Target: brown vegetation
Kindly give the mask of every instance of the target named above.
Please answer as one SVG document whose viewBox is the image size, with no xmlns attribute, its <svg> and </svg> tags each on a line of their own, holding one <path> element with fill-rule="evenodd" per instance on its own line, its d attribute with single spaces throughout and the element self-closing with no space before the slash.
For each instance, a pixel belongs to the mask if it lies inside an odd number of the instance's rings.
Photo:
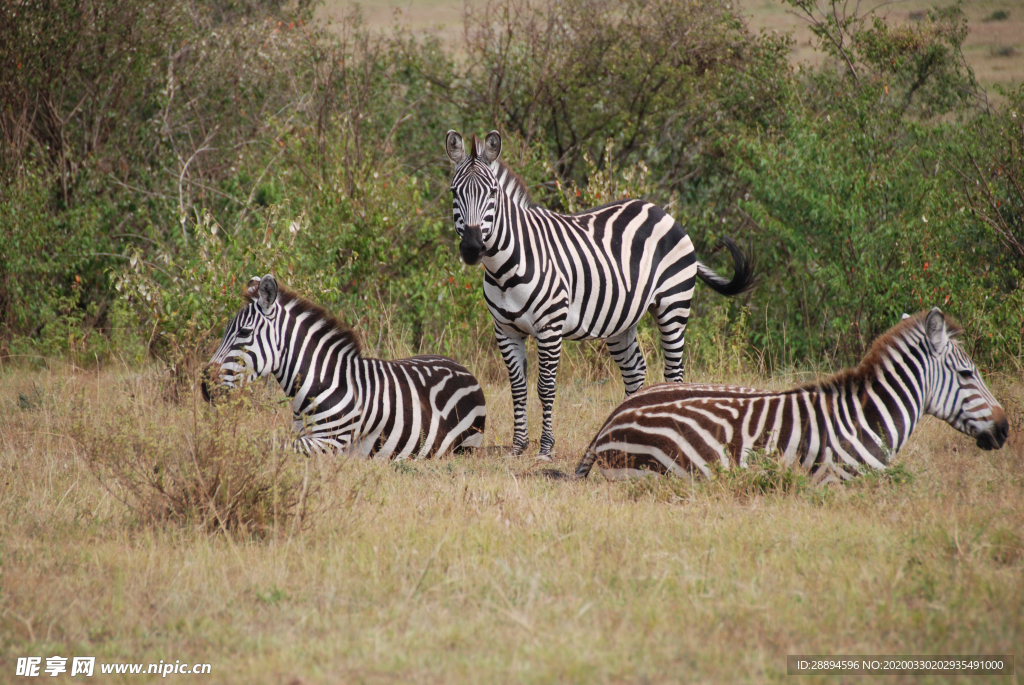
<svg viewBox="0 0 1024 685">
<path fill-rule="evenodd" d="M 1000 452 L 986 453 L 939 421 L 926 420 L 900 458 L 900 478 L 861 478 L 855 485 L 823 491 L 775 473 L 769 462 L 705 485 L 667 479 L 631 483 L 571 482 L 530 469 L 531 453 L 519 460 L 490 455 L 404 463 L 308 461 L 283 453 L 274 441 L 287 437 L 287 414 L 274 387 L 254 387 L 244 408 L 215 409 L 187 397 L 178 404 L 162 398 L 162 372 L 154 368 L 89 371 L 55 363 L 42 371 L 7 369 L 0 377 L 0 524 L 2 535 L 0 634 L 7 655 L 97 655 L 99 660 L 211 662 L 215 682 L 553 682 L 671 682 L 686 678 L 718 682 L 784 680 L 786 653 L 1018 653 L 1024 628 L 1024 541 L 1024 385 L 997 376 L 991 383 L 1013 421 L 1010 443 Z M 140 489 L 120 488 L 126 473 L 141 476 L 161 458 L 180 459 L 164 471 L 166 479 L 205 449 L 257 483 L 277 483 L 276 501 L 267 491 L 223 519 L 199 497 L 189 515 L 151 488 L 153 476 Z M 563 368 L 558 400 L 564 420 L 556 422 L 559 472 L 567 474 L 622 390 L 603 370 Z M 488 383 L 490 445 L 511 438 L 510 399 L 496 359 L 483 356 L 471 364 Z M 308 489 L 306 525 L 280 525 L 306 470 L 321 489 Z M 720 371 L 718 379 L 763 384 L 765 379 Z M 150 516 L 157 501 L 171 515 Z M 193 474 L 212 473 L 211 461 Z M 13 674 L 10 657 L 0 667 Z"/>
</svg>

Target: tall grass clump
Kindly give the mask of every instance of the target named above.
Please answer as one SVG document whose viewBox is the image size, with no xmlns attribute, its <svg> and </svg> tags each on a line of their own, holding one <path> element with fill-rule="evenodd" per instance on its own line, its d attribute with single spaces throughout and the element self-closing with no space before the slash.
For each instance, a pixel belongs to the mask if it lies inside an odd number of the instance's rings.
<svg viewBox="0 0 1024 685">
<path fill-rule="evenodd" d="M 107 492 L 122 503 L 138 526 L 171 525 L 199 531 L 261 538 L 309 527 L 323 486 L 336 475 L 337 465 L 321 467 L 298 455 L 291 447 L 293 432 L 264 408 L 253 417 L 260 393 L 245 389 L 229 395 L 213 408 L 198 406 L 194 395 L 191 411 L 150 398 L 143 411 L 140 396 L 130 395 L 128 404 L 103 407 L 108 412 L 96 418 L 84 407 L 80 407 L 70 430 L 86 465 Z"/>
<path fill-rule="evenodd" d="M 804 500 L 814 505 L 823 505 L 840 497 L 853 498 L 863 497 L 870 493 L 889 493 L 914 483 L 917 475 L 903 463 L 892 464 L 883 471 L 867 469 L 841 486 L 821 486 L 813 484 L 800 464 L 784 465 L 781 453 L 756 450 L 748 453 L 745 466 L 725 469 L 713 464 L 711 477 L 707 478 L 698 473 L 689 479 L 663 476 L 654 474 L 628 481 L 623 485 L 623 496 L 628 500 L 650 500 L 670 504 L 709 500 L 734 502 L 745 506 L 763 498 Z"/>
<path fill-rule="evenodd" d="M 697 472 L 691 479 L 665 477 L 655 474 L 626 482 L 625 494 L 628 499 L 652 498 L 657 501 L 670 503 L 688 501 L 700 498 L 721 498 L 748 504 L 752 499 L 760 497 L 779 497 L 828 496 L 822 491 L 817 491 L 799 466 L 791 468 L 782 463 L 781 454 L 755 451 L 748 454 L 745 467 L 728 468 L 714 467 L 710 479 Z"/>
</svg>

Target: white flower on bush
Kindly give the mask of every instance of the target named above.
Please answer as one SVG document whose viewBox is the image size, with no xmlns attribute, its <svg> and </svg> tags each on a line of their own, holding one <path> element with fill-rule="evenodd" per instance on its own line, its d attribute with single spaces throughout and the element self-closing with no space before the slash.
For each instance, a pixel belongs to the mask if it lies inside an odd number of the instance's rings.
<svg viewBox="0 0 1024 685">
<path fill-rule="evenodd" d="M 289 223 L 289 231 L 292 236 L 296 235 L 305 228 L 306 218 L 304 211 L 303 213 Z"/>
</svg>

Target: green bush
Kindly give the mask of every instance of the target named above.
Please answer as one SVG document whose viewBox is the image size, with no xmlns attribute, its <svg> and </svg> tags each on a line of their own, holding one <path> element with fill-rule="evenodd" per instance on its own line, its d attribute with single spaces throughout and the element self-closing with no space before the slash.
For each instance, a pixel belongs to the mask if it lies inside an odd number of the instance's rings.
<svg viewBox="0 0 1024 685">
<path fill-rule="evenodd" d="M 960 51 L 968 27 L 959 8 L 936 10 L 914 24 L 844 13 L 844 3 L 787 2 L 809 19 L 827 60 L 821 69 L 799 71 L 788 66 L 789 38 L 750 34 L 732 6 L 723 2 L 570 0 L 546 5 L 500 0 L 469 16 L 465 46 L 399 29 L 389 34 L 368 31 L 355 13 L 330 28 L 314 23 L 308 3 L 34 0 L 0 9 L 0 356 L 69 354 L 82 361 L 150 354 L 166 360 L 181 381 L 189 378 L 239 301 L 240 282 L 272 270 L 282 281 L 334 309 L 364 333 L 372 350 L 468 353 L 490 337 L 479 272 L 458 261 L 441 139 L 448 127 L 479 134 L 495 126 L 507 132 L 504 156 L 529 184 L 536 202 L 571 212 L 626 195 L 646 197 L 668 208 L 689 230 L 701 259 L 725 271 L 728 262 L 713 248 L 722 235 L 738 237 L 758 259 L 762 284 L 748 297 L 726 301 L 698 286 L 690 334 L 690 363 L 721 374 L 755 360 L 768 369 L 814 360 L 847 365 L 903 313 L 940 304 L 966 324 L 972 353 L 989 366 L 1022 357 L 1024 243 L 1023 90 L 997 112 L 988 107 Z M 656 351 L 657 333 L 644 323 L 641 344 Z"/>
<path fill-rule="evenodd" d="M 686 189 L 687 181 L 709 164 L 706 147 L 709 132 L 739 124 L 773 126 L 780 116 L 779 98 L 786 85 L 787 40 L 749 34 L 729 5 L 721 1 L 664 0 L 648 1 L 569 0 L 552 4 L 507 2 L 491 3 L 467 19 L 467 69 L 447 86 L 463 114 L 466 125 L 497 124 L 527 141 L 541 140 L 562 179 L 587 180 L 583 157 L 587 154 L 598 166 L 628 166 L 642 161 L 659 171 L 655 185 L 665 192 Z"/>
<path fill-rule="evenodd" d="M 824 47 L 841 66 L 805 77 L 810 96 L 788 104 L 795 124 L 785 136 L 749 136 L 736 141 L 737 171 L 747 190 L 735 205 L 754 222 L 765 278 L 753 301 L 766 312 L 755 317 L 754 344 L 762 349 L 783 338 L 794 358 L 834 356 L 838 365 L 850 363 L 863 354 L 872 339 L 898 321 L 902 313 L 939 305 L 963 321 L 974 353 L 989 363 L 1006 356 L 1019 357 L 1023 312 L 1020 217 L 1020 153 L 995 141 L 1021 137 L 1013 117 L 1021 102 L 1015 99 L 1008 114 L 996 115 L 972 107 L 976 86 L 959 50 L 967 27 L 957 8 L 929 13 L 928 23 L 895 25 L 837 13 L 818 19 L 809 3 L 794 0 L 793 4 L 807 12 Z M 957 119 L 934 119 L 956 111 Z"/>
</svg>

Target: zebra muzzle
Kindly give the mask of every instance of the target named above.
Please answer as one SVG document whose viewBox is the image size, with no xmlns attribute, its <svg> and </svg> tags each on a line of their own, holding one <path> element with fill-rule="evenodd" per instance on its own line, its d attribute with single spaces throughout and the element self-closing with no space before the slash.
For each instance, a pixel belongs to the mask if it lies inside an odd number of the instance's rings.
<svg viewBox="0 0 1024 685">
<path fill-rule="evenodd" d="M 976 440 L 976 445 L 983 450 L 997 450 L 1001 448 L 1008 437 L 1009 431 L 1009 425 L 1005 413 L 1000 409 L 993 413 L 993 423 L 990 429 L 977 435 Z"/>
<path fill-rule="evenodd" d="M 461 240 L 459 249 L 461 257 L 466 264 L 471 265 L 477 264 L 481 259 L 485 248 L 482 235 L 481 229 L 479 225 L 466 225 Z"/>
</svg>

